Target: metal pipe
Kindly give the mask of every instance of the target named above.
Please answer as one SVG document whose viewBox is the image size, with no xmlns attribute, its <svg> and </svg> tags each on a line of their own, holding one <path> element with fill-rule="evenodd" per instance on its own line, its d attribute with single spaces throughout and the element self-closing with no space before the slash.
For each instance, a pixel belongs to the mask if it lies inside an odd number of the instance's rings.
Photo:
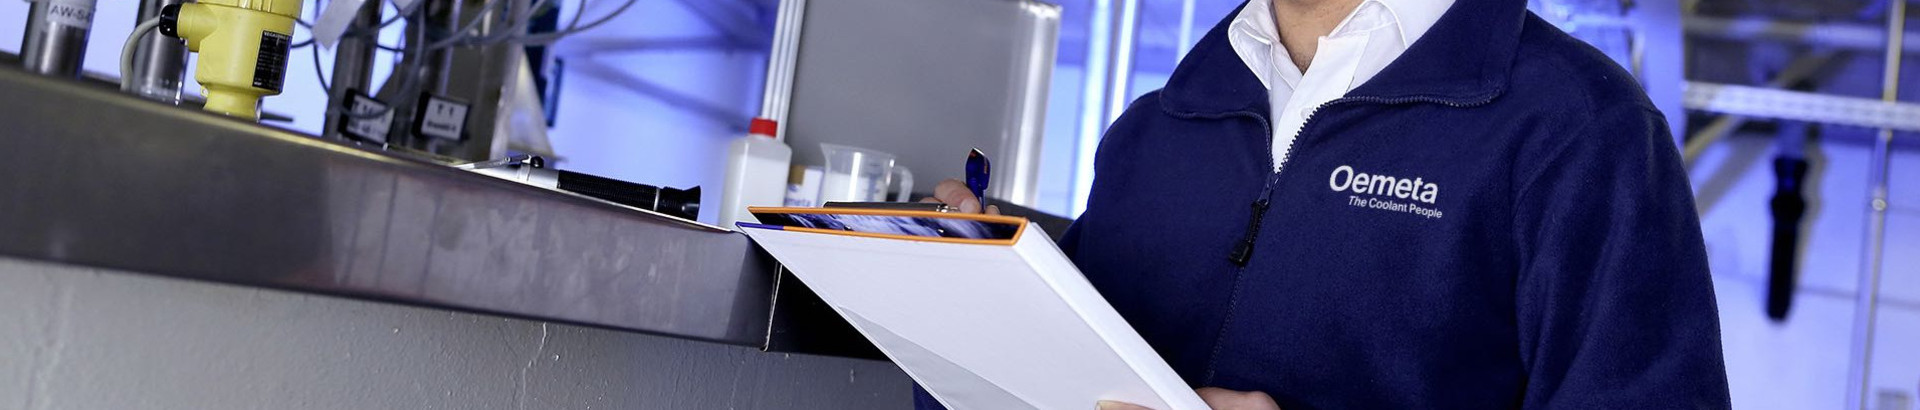
<svg viewBox="0 0 1920 410">
<path fill-rule="evenodd" d="M 187 51 L 182 41 L 155 33 L 150 33 L 138 43 L 134 54 L 133 71 L 121 74 L 132 79 L 132 92 L 142 97 L 171 104 L 179 104 L 186 69 Z M 183 4 L 187 0 L 143 0 L 140 4 L 135 24 L 158 17 L 164 7 Z"/>
<path fill-rule="evenodd" d="M 789 128 L 786 123 L 792 91 L 792 79 L 795 73 L 798 51 L 806 7 L 806 0 L 781 0 L 779 5 L 773 42 L 768 60 L 760 117 L 769 119 L 781 124 L 776 131 L 775 139 L 784 141 L 784 135 Z"/>
<path fill-rule="evenodd" d="M 1093 174 L 1093 158 L 1106 123 L 1105 89 L 1107 84 L 1114 28 L 1113 7 L 1115 0 L 1093 0 L 1088 38 L 1087 55 L 1083 69 L 1082 90 L 1075 148 L 1072 197 L 1069 216 L 1077 216 L 1083 208 L 1091 189 Z"/>
<path fill-rule="evenodd" d="M 754 53 L 766 51 L 757 45 L 739 43 L 725 37 L 713 36 L 695 37 L 629 38 L 576 38 L 550 46 L 553 50 L 551 54 L 563 58 L 577 58 L 613 54 L 678 51 L 705 51 L 721 53 Z M 772 98 L 767 94 L 772 90 L 763 90 L 762 113 L 767 109 L 764 98 Z M 768 73 L 766 84 L 771 87 L 775 73 Z"/>
<path fill-rule="evenodd" d="M 1025 44 L 1015 46 L 1025 51 L 1023 74 L 1016 77 L 1018 92 L 1012 100 L 1007 115 L 1015 119 L 1015 131 L 1006 134 L 1001 138 L 999 156 L 1013 160 L 1013 166 L 999 168 L 1005 171 L 985 194 L 1000 200 L 999 204 L 1016 204 L 1031 207 L 1037 203 L 1039 188 L 1039 167 L 1034 165 L 1041 163 L 1042 143 L 1044 138 L 1051 78 L 1057 60 L 1059 25 L 1063 10 L 1060 6 L 1043 2 L 1021 2 L 1021 10 L 1028 15 L 1022 17 L 1018 29 L 1021 37 L 1028 39 Z"/>
<path fill-rule="evenodd" d="M 717 123 L 726 123 L 739 120 L 740 114 L 736 109 L 706 102 L 698 96 L 680 92 L 656 82 L 645 79 L 614 66 L 589 58 L 577 58 L 570 60 L 569 68 L 579 74 L 598 78 L 642 95 L 650 97 L 685 111 L 699 115 Z"/>
<path fill-rule="evenodd" d="M 757 46 L 759 42 L 759 23 L 750 16 L 741 16 L 752 12 L 744 13 L 715 8 L 722 7 L 739 7 L 727 2 L 717 2 L 710 0 L 676 0 L 679 4 L 732 42 Z"/>
<path fill-rule="evenodd" d="M 1644 84 L 1647 96 L 1664 115 L 1669 131 L 1686 129 L 1686 117 L 1683 105 L 1683 88 L 1678 86 L 1685 83 L 1685 52 L 1682 7 L 1677 0 L 1632 0 L 1626 16 L 1630 21 L 1630 62 L 1635 76 Z M 1681 141 L 1671 141 L 1677 145 Z"/>
<path fill-rule="evenodd" d="M 1077 215 L 1083 210 L 1091 191 L 1093 176 L 1093 159 L 1104 131 L 1124 112 L 1130 100 L 1130 83 L 1139 22 L 1140 0 L 1100 0 L 1096 3 L 1089 47 L 1090 56 L 1084 72 L 1087 87 L 1083 95 L 1081 119 L 1077 145 L 1073 195 L 1069 215 Z"/>
<path fill-rule="evenodd" d="M 27 17 L 27 27 L 20 50 L 22 64 L 28 71 L 62 77 L 77 78 L 81 73 L 95 5 L 95 0 L 32 0 Z"/>
<path fill-rule="evenodd" d="M 1193 35 L 1194 27 L 1196 16 L 1196 0 L 1182 0 L 1179 30 L 1177 37 L 1176 52 L 1173 63 L 1177 66 L 1180 61 L 1190 50 L 1194 44 Z"/>
<path fill-rule="evenodd" d="M 1700 156 L 1704 151 L 1708 147 L 1729 135 L 1736 129 L 1745 124 L 1748 120 L 1746 116 L 1728 114 L 1716 118 L 1707 125 L 1703 127 L 1687 140 L 1683 153 L 1683 161 L 1690 164 Z"/>
<path fill-rule="evenodd" d="M 1781 21 L 1759 18 L 1733 18 L 1696 16 L 1685 19 L 1684 25 L 1686 35 L 1739 40 L 1764 40 L 1819 45 L 1860 50 L 1882 51 L 1891 37 L 1901 37 L 1902 51 L 1920 51 L 1920 33 L 1908 33 L 1898 36 L 1891 36 L 1884 28 L 1867 25 L 1843 23 L 1809 23 Z"/>
<path fill-rule="evenodd" d="M 369 89 L 378 36 L 377 28 L 380 24 L 383 1 L 364 2 L 337 45 L 328 94 L 328 107 L 324 121 L 323 135 L 329 138 L 341 138 L 342 122 L 346 120 L 344 113 L 355 94 L 373 94 Z"/>
<path fill-rule="evenodd" d="M 1748 119 L 1743 116 L 1728 114 L 1717 118 L 1706 126 L 1702 128 L 1685 141 L 1683 153 L 1683 161 L 1690 163 L 1703 153 L 1707 147 L 1720 140 L 1745 123 Z M 1833 51 L 1822 51 L 1795 59 L 1779 72 L 1767 85 L 1771 88 L 1784 88 L 1812 76 L 1838 53 Z"/>
<path fill-rule="evenodd" d="M 1123 113 L 1130 102 L 1131 86 L 1131 75 L 1133 71 L 1134 55 L 1138 38 L 1137 32 L 1140 24 L 1139 10 L 1142 6 L 1140 0 L 1119 0 L 1121 11 L 1116 26 L 1112 64 L 1108 67 L 1110 71 L 1106 115 L 1101 124 L 1102 129 L 1116 120 Z"/>
<path fill-rule="evenodd" d="M 445 95 L 448 91 L 448 77 L 446 73 L 453 65 L 455 52 L 458 47 L 449 47 L 438 52 L 438 67 L 433 67 L 429 70 L 435 73 L 435 85 L 433 89 L 433 93 Z M 467 34 L 462 31 L 462 23 L 466 21 L 463 17 L 463 7 L 466 0 L 455 0 L 447 2 L 449 9 L 445 10 L 443 24 L 447 27 L 448 38 L 457 37 Z M 477 19 L 481 18 L 484 14 L 489 12 L 490 8 L 483 8 L 473 17 Z"/>
<path fill-rule="evenodd" d="M 1865 410 L 1868 404 L 1869 382 L 1877 316 L 1877 303 L 1884 247 L 1886 216 L 1888 205 L 1889 170 L 1893 129 L 1882 127 L 1875 144 L 1869 178 L 1873 187 L 1870 202 L 1867 245 L 1863 262 L 1864 268 L 1857 291 L 1854 324 L 1854 339 L 1852 370 L 1849 375 L 1850 394 L 1847 408 Z M 1883 77 L 1882 100 L 1890 104 L 1897 100 L 1904 36 L 1904 24 L 1906 16 L 1906 1 L 1890 1 L 1889 6 L 1885 66 Z"/>
<path fill-rule="evenodd" d="M 417 4 L 418 11 L 409 13 L 403 10 L 402 18 L 406 21 L 402 33 L 405 46 L 393 65 L 393 69 L 374 95 L 375 98 L 387 102 L 396 124 L 409 124 L 415 113 L 420 94 L 435 80 L 430 74 L 434 69 L 435 53 L 426 51 L 424 47 L 434 41 L 428 33 L 428 27 L 437 21 L 428 15 L 434 11 L 434 4 Z M 410 126 L 390 126 L 386 139 L 388 143 L 403 146 L 411 142 L 412 134 Z"/>
<path fill-rule="evenodd" d="M 1687 82 L 1683 102 L 1688 109 L 1765 118 L 1793 120 L 1878 129 L 1887 128 L 1897 131 L 1920 132 L 1920 103 L 1888 102 L 1875 98 L 1864 98 L 1808 92 L 1773 89 L 1764 87 L 1694 82 Z"/>
</svg>

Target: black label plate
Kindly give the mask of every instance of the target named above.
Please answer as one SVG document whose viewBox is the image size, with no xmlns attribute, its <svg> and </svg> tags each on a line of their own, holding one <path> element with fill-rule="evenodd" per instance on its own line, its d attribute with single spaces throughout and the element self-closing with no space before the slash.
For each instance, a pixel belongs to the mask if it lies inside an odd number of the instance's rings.
<svg viewBox="0 0 1920 410">
<path fill-rule="evenodd" d="M 290 53 L 291 36 L 270 31 L 263 31 L 260 44 L 252 86 L 256 88 L 265 89 L 277 93 L 282 91 Z"/>
</svg>

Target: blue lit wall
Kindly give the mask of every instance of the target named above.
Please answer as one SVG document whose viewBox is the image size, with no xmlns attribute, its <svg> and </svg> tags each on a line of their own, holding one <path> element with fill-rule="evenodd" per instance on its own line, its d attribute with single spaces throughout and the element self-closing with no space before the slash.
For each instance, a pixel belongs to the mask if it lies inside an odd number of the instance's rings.
<svg viewBox="0 0 1920 410">
<path fill-rule="evenodd" d="M 755 2 L 726 2 L 740 7 L 708 5 L 701 9 L 690 8 L 687 1 L 644 0 L 611 23 L 568 41 L 577 44 L 605 41 L 638 40 L 641 45 L 627 50 L 571 50 L 562 45 L 556 53 L 563 66 L 558 114 L 551 136 L 561 167 L 626 180 L 673 187 L 703 186 L 702 208 L 701 221 L 715 222 L 728 142 L 744 134 L 747 122 L 758 113 L 766 61 L 765 45 L 772 33 L 772 5 L 757 6 Z M 730 32 L 750 33 L 749 42 L 763 42 L 759 49 L 726 39 Z M 603 0 L 587 12 L 594 17 L 618 4 Z"/>
</svg>

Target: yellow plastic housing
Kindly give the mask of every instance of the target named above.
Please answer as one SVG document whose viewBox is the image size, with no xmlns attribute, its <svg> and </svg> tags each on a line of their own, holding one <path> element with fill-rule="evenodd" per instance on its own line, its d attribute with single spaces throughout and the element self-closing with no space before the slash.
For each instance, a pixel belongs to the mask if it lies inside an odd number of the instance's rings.
<svg viewBox="0 0 1920 410">
<path fill-rule="evenodd" d="M 266 60 L 262 59 L 262 41 L 291 41 L 295 19 L 302 7 L 302 0 L 203 0 L 181 5 L 176 32 L 185 40 L 189 50 L 200 54 L 195 79 L 204 89 L 207 97 L 206 110 L 244 119 L 257 120 L 260 98 L 280 94 L 278 88 L 284 82 L 287 60 L 285 53 L 276 56 L 269 52 Z M 278 76 L 273 72 L 259 73 L 262 68 L 278 71 Z"/>
</svg>

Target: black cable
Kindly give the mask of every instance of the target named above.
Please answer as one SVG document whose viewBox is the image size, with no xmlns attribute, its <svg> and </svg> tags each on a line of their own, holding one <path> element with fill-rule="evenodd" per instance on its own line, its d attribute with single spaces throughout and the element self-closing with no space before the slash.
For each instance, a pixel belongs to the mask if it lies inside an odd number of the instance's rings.
<svg viewBox="0 0 1920 410">
<path fill-rule="evenodd" d="M 310 49 L 312 58 L 314 70 L 322 91 L 331 96 L 331 87 L 327 79 L 324 71 L 320 62 L 320 58 L 319 47 L 314 47 Z"/>
<path fill-rule="evenodd" d="M 413 91 L 420 63 L 424 56 L 419 44 L 408 44 L 402 49 L 403 68 L 389 75 L 404 75 L 399 82 L 398 89 L 399 101 L 389 103 L 382 109 L 367 113 L 361 113 L 346 111 L 330 103 L 326 111 L 329 116 L 337 114 L 344 115 L 351 119 L 366 119 L 383 117 L 398 107 L 412 104 L 418 93 Z M 424 40 L 425 36 L 425 24 L 409 24 L 409 28 L 414 28 L 418 38 Z M 331 95 L 330 87 L 327 94 Z"/>
<path fill-rule="evenodd" d="M 517 41 L 525 45 L 547 45 L 569 36 L 592 29 L 608 22 L 622 14 L 630 7 L 635 4 L 637 0 L 628 0 L 610 13 L 583 26 L 572 27 L 554 32 L 520 37 Z M 577 12 L 576 19 L 580 16 Z"/>
<path fill-rule="evenodd" d="M 539 15 L 550 9 L 558 8 L 552 0 L 539 0 L 530 7 L 525 15 L 521 16 L 520 21 L 497 33 L 485 36 L 478 39 L 471 40 L 471 44 L 491 44 L 511 39 L 517 35 L 524 35 L 523 33 Z M 512 20 L 514 16 L 508 16 L 508 20 Z M 511 21 L 507 23 L 515 23 Z"/>
<path fill-rule="evenodd" d="M 366 38 L 377 38 L 378 32 L 354 32 L 350 31 L 345 37 Z M 290 49 L 297 49 L 309 46 L 315 44 L 315 40 L 310 37 L 307 39 L 290 45 Z M 380 44 L 376 40 L 375 47 L 383 51 L 398 52 L 404 51 L 398 46 L 391 46 Z"/>
<path fill-rule="evenodd" d="M 492 16 L 492 11 L 508 3 L 497 0 L 488 0 L 476 13 L 474 17 L 463 24 L 457 26 L 456 30 L 448 34 L 443 40 L 425 43 L 427 51 L 435 51 L 446 48 L 465 45 L 468 39 L 462 38 L 470 31 L 478 27 L 482 20 Z M 449 20 L 457 22 L 459 16 L 454 16 Z"/>
<path fill-rule="evenodd" d="M 419 1 L 413 4 L 413 10 L 404 9 L 399 6 L 397 0 L 385 2 L 396 10 L 395 14 L 371 29 L 360 28 L 349 26 L 342 36 L 377 37 L 380 32 L 399 21 L 403 19 L 414 11 L 424 6 L 425 1 Z M 312 24 L 303 20 L 295 19 L 296 24 L 307 29 L 309 36 L 307 40 L 292 44 L 289 49 L 296 49 L 313 44 L 314 40 L 311 36 Z M 399 52 L 398 47 L 381 45 L 376 42 L 376 47 L 382 50 L 393 52 Z M 322 12 L 316 9 L 316 13 Z"/>
</svg>

